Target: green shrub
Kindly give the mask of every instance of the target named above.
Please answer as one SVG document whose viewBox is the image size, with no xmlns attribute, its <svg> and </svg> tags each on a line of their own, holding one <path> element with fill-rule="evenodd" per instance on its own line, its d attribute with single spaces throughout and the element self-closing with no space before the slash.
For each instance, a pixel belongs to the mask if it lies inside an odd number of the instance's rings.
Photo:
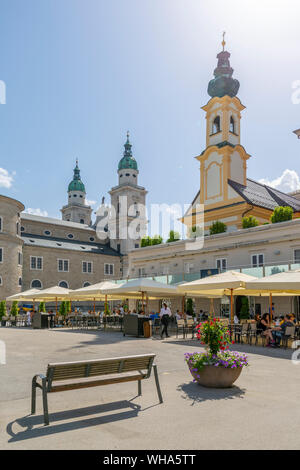
<svg viewBox="0 0 300 470">
<path fill-rule="evenodd" d="M 154 235 L 152 239 L 151 240 L 151 245 L 156 245 L 161 244 L 163 240 L 161 236 L 159 235 Z"/>
<path fill-rule="evenodd" d="M 10 314 L 11 312 L 11 315 L 16 316 L 18 315 L 18 303 L 17 301 L 13 301 L 11 310 Z"/>
<path fill-rule="evenodd" d="M 243 217 L 242 220 L 242 225 L 243 229 L 245 229 L 258 226 L 259 224 L 258 220 L 254 217 L 252 216 L 248 216 L 250 217 Z"/>
<path fill-rule="evenodd" d="M 186 302 L 186 313 L 191 316 L 194 316 L 193 301 L 193 299 L 192 298 L 188 298 Z"/>
<path fill-rule="evenodd" d="M 240 320 L 245 319 L 249 319 L 249 302 L 248 297 L 242 297 L 241 302 L 242 300 L 242 304 L 241 309 L 239 313 L 239 318 Z"/>
<path fill-rule="evenodd" d="M 62 301 L 59 308 L 59 314 L 63 316 L 65 316 L 67 313 L 66 306 L 66 302 L 64 301 Z"/>
<path fill-rule="evenodd" d="M 188 233 L 187 231 L 188 238 L 197 238 L 202 236 L 203 234 L 203 229 L 201 227 L 197 226 L 193 226 L 188 228 Z"/>
<path fill-rule="evenodd" d="M 43 300 L 41 303 L 40 301 L 39 308 L 39 312 L 43 312 L 44 313 L 46 312 L 46 308 L 45 303 Z"/>
<path fill-rule="evenodd" d="M 225 223 L 218 221 L 216 221 L 211 225 L 209 231 L 210 229 L 210 235 L 212 235 L 226 232 L 227 231 L 227 227 Z"/>
<path fill-rule="evenodd" d="M 141 240 L 141 247 L 146 247 L 151 245 L 151 237 L 147 236 L 148 237 L 143 237 Z"/>
<path fill-rule="evenodd" d="M 66 312 L 67 314 L 71 312 L 71 301 L 69 300 L 65 302 L 66 304 Z"/>
<path fill-rule="evenodd" d="M 167 243 L 175 242 L 176 241 L 180 240 L 180 236 L 179 232 L 177 232 L 173 230 L 172 229 L 169 233 L 169 237 L 166 242 Z"/>
<path fill-rule="evenodd" d="M 7 311 L 6 305 L 6 301 L 1 301 L 0 304 L 0 318 L 6 315 Z"/>
<path fill-rule="evenodd" d="M 293 216 L 293 210 L 291 207 L 287 206 L 278 206 L 280 207 L 276 207 L 273 212 L 270 219 L 271 221 L 271 223 L 276 223 L 292 220 Z"/>
</svg>

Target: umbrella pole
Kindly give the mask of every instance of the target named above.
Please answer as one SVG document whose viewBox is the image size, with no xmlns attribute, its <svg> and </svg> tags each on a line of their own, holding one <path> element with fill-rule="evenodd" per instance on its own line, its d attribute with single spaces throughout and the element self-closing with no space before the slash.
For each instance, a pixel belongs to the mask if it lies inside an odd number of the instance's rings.
<svg viewBox="0 0 300 470">
<path fill-rule="evenodd" d="M 57 296 L 56 298 L 56 316 L 58 312 L 57 305 Z"/>
<path fill-rule="evenodd" d="M 95 313 L 95 297 L 94 299 L 94 315 Z"/>
<path fill-rule="evenodd" d="M 142 312 L 144 309 L 144 291 L 142 291 Z"/>
<path fill-rule="evenodd" d="M 185 294 L 182 298 L 182 314 L 184 318 L 185 308 Z"/>
<path fill-rule="evenodd" d="M 105 300 L 104 309 L 105 314 L 107 310 L 107 295 L 105 295 Z"/>
<path fill-rule="evenodd" d="M 272 293 L 270 293 L 269 296 L 270 312 L 270 321 L 272 321 Z"/>
<path fill-rule="evenodd" d="M 233 303 L 233 289 L 230 289 L 230 304 L 231 308 L 230 306 L 231 320 L 231 325 L 233 325 L 234 321 L 234 313 L 233 308 L 234 310 Z"/>
<path fill-rule="evenodd" d="M 146 294 L 146 312 L 145 312 L 148 316 L 148 297 Z"/>
</svg>

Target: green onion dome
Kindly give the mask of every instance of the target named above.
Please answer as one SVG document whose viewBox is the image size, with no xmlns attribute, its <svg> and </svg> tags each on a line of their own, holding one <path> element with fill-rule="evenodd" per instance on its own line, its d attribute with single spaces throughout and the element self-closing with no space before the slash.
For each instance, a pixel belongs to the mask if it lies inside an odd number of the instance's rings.
<svg viewBox="0 0 300 470">
<path fill-rule="evenodd" d="M 124 143 L 125 150 L 123 155 L 124 155 L 120 161 L 118 166 L 118 170 L 128 169 L 132 169 L 136 170 L 138 169 L 136 160 L 135 159 L 132 154 L 132 149 L 131 151 L 132 146 L 129 140 L 129 132 L 127 132 L 127 140 L 125 144 Z"/>
<path fill-rule="evenodd" d="M 74 174 L 73 179 L 70 183 L 68 187 L 68 192 L 73 191 L 80 191 L 85 193 L 85 187 L 82 181 L 81 180 L 80 174 L 80 170 L 78 166 L 78 162 L 76 159 L 76 165 L 74 169 Z"/>
</svg>

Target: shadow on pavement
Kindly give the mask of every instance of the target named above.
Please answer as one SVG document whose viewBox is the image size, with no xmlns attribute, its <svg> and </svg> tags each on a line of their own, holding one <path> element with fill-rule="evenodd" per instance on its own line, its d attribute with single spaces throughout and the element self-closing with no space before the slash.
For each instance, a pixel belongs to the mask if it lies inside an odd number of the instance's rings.
<svg viewBox="0 0 300 470">
<path fill-rule="evenodd" d="M 243 398 L 245 394 L 245 389 L 241 389 L 240 387 L 234 386 L 225 389 L 211 388 L 207 388 L 193 382 L 192 382 L 182 384 L 177 387 L 177 391 L 182 392 L 182 398 L 191 401 L 192 407 L 195 403 L 199 403 L 207 401 L 221 400 L 225 400 L 237 398 Z"/>
<path fill-rule="evenodd" d="M 10 422 L 7 426 L 7 432 L 11 437 L 8 442 L 10 443 L 65 432 L 101 425 L 108 423 L 119 421 L 136 417 L 141 410 L 141 406 L 133 403 L 130 401 L 124 400 L 107 404 L 87 407 L 79 409 L 75 409 L 49 414 L 50 421 L 50 425 L 44 427 L 43 415 L 28 415 Z M 86 417 L 90 415 L 100 414 L 101 413 L 111 413 L 87 419 Z M 82 418 L 82 419 L 65 423 L 58 422 L 75 418 Z M 124 412 L 119 410 L 130 408 Z M 14 428 L 18 428 L 15 433 Z M 20 427 L 25 429 L 19 430 Z M 120 411 L 116 413 L 112 412 Z"/>
</svg>

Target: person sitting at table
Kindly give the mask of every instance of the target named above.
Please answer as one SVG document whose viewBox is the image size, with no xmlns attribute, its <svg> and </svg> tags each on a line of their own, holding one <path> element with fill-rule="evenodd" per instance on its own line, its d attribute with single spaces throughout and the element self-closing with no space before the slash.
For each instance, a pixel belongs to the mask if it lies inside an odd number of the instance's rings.
<svg viewBox="0 0 300 470">
<path fill-rule="evenodd" d="M 296 314 L 291 314 L 290 317 L 291 315 L 291 320 L 295 325 L 297 322 L 295 315 Z"/>
<path fill-rule="evenodd" d="M 234 319 L 234 323 L 235 325 L 239 324 L 239 319 L 237 315 L 236 314 L 235 312 Z"/>
<path fill-rule="evenodd" d="M 275 343 L 275 342 L 272 335 L 270 320 L 270 316 L 269 313 L 265 313 L 262 317 L 262 318 L 259 324 L 259 328 L 262 332 L 262 335 L 266 337 L 267 342 L 266 345 L 267 347 L 271 347 L 271 345 Z"/>
<path fill-rule="evenodd" d="M 272 329 L 272 334 L 274 339 L 274 343 L 275 347 L 279 347 L 282 338 L 285 334 L 285 331 L 287 327 L 294 326 L 294 322 L 292 320 L 292 315 L 288 314 L 287 314 L 284 319 L 284 322 L 278 327 Z"/>
</svg>

